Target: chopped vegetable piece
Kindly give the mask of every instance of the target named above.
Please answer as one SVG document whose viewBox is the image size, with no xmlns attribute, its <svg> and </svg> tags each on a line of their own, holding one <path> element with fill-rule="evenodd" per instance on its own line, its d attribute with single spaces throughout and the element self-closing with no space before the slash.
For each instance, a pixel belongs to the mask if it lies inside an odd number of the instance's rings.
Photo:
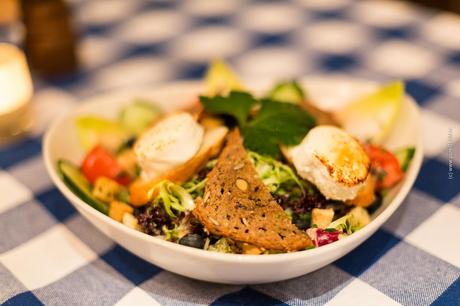
<svg viewBox="0 0 460 306">
<path fill-rule="evenodd" d="M 234 242 L 227 238 L 220 238 L 217 242 L 212 245 L 209 246 L 208 250 L 211 251 L 223 253 L 233 253 L 233 246 Z"/>
<path fill-rule="evenodd" d="M 351 216 L 348 214 L 347 214 L 342 217 L 338 219 L 337 219 L 328 225 L 327 228 L 329 228 L 339 230 L 346 234 L 350 234 L 353 233 L 353 230 L 351 222 Z"/>
<path fill-rule="evenodd" d="M 369 214 L 366 209 L 361 207 L 357 206 L 349 211 L 349 213 L 342 217 L 329 224 L 328 228 L 336 229 L 341 231 L 346 234 L 351 234 L 356 231 L 360 229 L 370 223 L 370 218 Z"/>
<path fill-rule="evenodd" d="M 305 99 L 305 95 L 302 88 L 297 82 L 293 80 L 294 81 L 287 81 L 276 84 L 273 88 L 268 95 L 268 98 L 272 100 L 282 102 L 296 104 L 301 104 Z"/>
<path fill-rule="evenodd" d="M 126 185 L 131 181 L 128 175 L 124 173 L 123 169 L 118 163 L 113 155 L 107 150 L 100 146 L 97 146 L 88 152 L 82 164 L 82 172 L 88 180 L 93 184 L 96 180 L 96 179 L 103 176 L 114 180 L 122 185 Z"/>
<path fill-rule="evenodd" d="M 118 200 L 122 202 L 128 203 L 132 202 L 130 200 L 130 195 L 128 189 L 127 189 L 123 187 L 122 186 L 116 195 L 116 200 Z"/>
<path fill-rule="evenodd" d="M 319 247 L 337 241 L 340 237 L 341 231 L 337 230 L 327 230 L 319 228 L 311 228 L 306 231 L 308 235 L 314 243 L 316 247 Z"/>
<path fill-rule="evenodd" d="M 400 165 L 396 157 L 390 152 L 384 149 L 370 144 L 366 144 L 365 148 L 370 158 L 371 162 L 371 170 L 377 177 L 376 187 L 378 191 L 379 190 L 392 187 L 402 179 L 403 173 Z"/>
<path fill-rule="evenodd" d="M 370 223 L 370 218 L 369 214 L 366 209 L 357 206 L 350 210 L 348 214 L 352 217 L 351 218 L 350 220 L 353 232 L 359 229 L 360 229 Z"/>
<path fill-rule="evenodd" d="M 415 154 L 415 148 L 413 147 L 409 147 L 407 148 L 403 148 L 395 151 L 394 154 L 398 161 L 400 165 L 403 172 L 406 172 Z"/>
<path fill-rule="evenodd" d="M 244 90 L 243 86 L 237 75 L 232 71 L 230 67 L 225 64 L 222 60 L 214 60 L 208 70 L 205 77 L 205 81 L 207 86 L 207 91 L 209 95 L 226 94 L 232 90 Z"/>
<path fill-rule="evenodd" d="M 342 127 L 348 132 L 362 141 L 370 141 L 375 144 L 380 144 L 386 137 L 391 130 L 395 123 L 400 111 L 404 97 L 404 84 L 400 80 L 383 86 L 376 91 L 351 103 L 334 113 L 335 118 Z"/>
<path fill-rule="evenodd" d="M 121 222 L 123 219 L 124 214 L 127 213 L 132 214 L 133 212 L 133 207 L 125 203 L 118 201 L 113 201 L 110 203 L 109 214 L 107 215 L 113 219 L 119 222 Z"/>
<path fill-rule="evenodd" d="M 89 150 L 98 145 L 102 146 L 110 151 L 114 152 L 131 137 L 131 132 L 118 122 L 103 118 L 89 115 L 91 116 L 83 116 L 76 119 L 76 124 L 79 141 L 82 146 L 85 150 Z"/>
<path fill-rule="evenodd" d="M 104 202 L 109 203 L 115 200 L 117 195 L 121 189 L 121 186 L 116 182 L 106 177 L 98 177 L 95 182 L 92 192 L 92 195 L 97 199 Z"/>
<path fill-rule="evenodd" d="M 122 125 L 124 126 L 135 135 L 138 135 L 142 132 L 161 114 L 161 110 L 155 105 L 146 101 L 142 100 L 138 100 L 126 106 L 120 113 L 119 119 Z"/>
<path fill-rule="evenodd" d="M 340 234 L 341 232 L 337 230 L 331 230 L 333 231 L 328 230 L 324 230 L 318 227 L 317 232 L 317 236 L 316 245 L 319 247 L 336 241 L 339 240 Z"/>
<path fill-rule="evenodd" d="M 107 215 L 108 211 L 108 205 L 107 205 L 93 197 L 91 193 L 91 184 L 80 171 L 79 168 L 72 163 L 61 159 L 58 163 L 58 168 L 59 172 L 62 177 L 65 184 L 79 197 L 84 201 L 94 208 L 102 213 Z"/>
</svg>

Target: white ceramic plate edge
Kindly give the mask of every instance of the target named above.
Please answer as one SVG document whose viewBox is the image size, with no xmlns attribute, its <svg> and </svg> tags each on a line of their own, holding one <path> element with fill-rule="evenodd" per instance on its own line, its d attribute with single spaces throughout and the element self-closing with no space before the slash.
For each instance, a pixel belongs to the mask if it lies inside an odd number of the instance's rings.
<svg viewBox="0 0 460 306">
<path fill-rule="evenodd" d="M 280 263 L 285 261 L 302 259 L 307 260 L 314 257 L 336 252 L 341 254 L 338 250 L 346 248 L 348 252 L 361 243 L 378 229 L 394 212 L 400 205 L 408 193 L 414 183 L 420 168 L 423 158 L 420 130 L 420 117 L 418 111 L 418 107 L 412 99 L 408 97 L 407 102 L 415 109 L 417 120 L 417 128 L 419 131 L 416 143 L 416 152 L 409 170 L 397 194 L 390 204 L 366 227 L 347 238 L 319 248 L 306 251 L 283 254 L 277 254 L 266 256 L 227 254 L 216 253 L 200 250 L 187 247 L 159 239 L 134 230 L 100 213 L 81 200 L 72 192 L 67 187 L 62 181 L 57 172 L 50 150 L 51 139 L 54 134 L 62 122 L 66 120 L 70 115 L 59 118 L 49 129 L 46 134 L 44 139 L 43 154 L 47 170 L 56 186 L 85 217 L 88 215 L 102 222 L 123 232 L 128 236 L 175 251 L 199 258 L 203 260 L 210 260 L 225 263 L 233 263 L 257 265 L 272 264 Z M 199 82 L 180 82 L 183 84 L 190 84 L 190 86 L 198 86 Z M 265 282 L 263 281 L 251 281 L 255 283 Z M 219 280 L 213 279 L 206 279 L 210 280 L 219 282 Z M 91 99 L 94 101 L 100 100 L 103 96 L 98 99 Z M 129 92 L 133 92 L 136 90 L 130 89 Z M 328 262 L 338 259 L 334 258 Z M 83 105 L 88 106 L 85 102 Z M 353 246 L 350 248 L 346 246 Z"/>
</svg>

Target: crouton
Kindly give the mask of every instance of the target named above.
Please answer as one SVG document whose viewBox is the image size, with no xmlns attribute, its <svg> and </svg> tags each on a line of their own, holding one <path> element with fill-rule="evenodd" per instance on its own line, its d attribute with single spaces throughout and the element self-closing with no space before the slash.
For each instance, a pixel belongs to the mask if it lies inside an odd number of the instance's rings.
<svg viewBox="0 0 460 306">
<path fill-rule="evenodd" d="M 108 215 L 113 219 L 119 222 L 121 222 L 125 213 L 129 213 L 132 214 L 133 212 L 133 207 L 125 203 L 118 201 L 111 201 Z"/>
<path fill-rule="evenodd" d="M 327 228 L 330 223 L 332 222 L 334 215 L 334 210 L 331 208 L 326 209 L 314 208 L 312 211 L 312 222 L 311 220 L 312 225 L 316 225 L 319 228 Z"/>
<path fill-rule="evenodd" d="M 97 199 L 104 202 L 109 203 L 114 200 L 121 187 L 117 182 L 106 177 L 99 177 L 95 182 L 94 187 L 92 191 L 92 195 Z"/>
</svg>

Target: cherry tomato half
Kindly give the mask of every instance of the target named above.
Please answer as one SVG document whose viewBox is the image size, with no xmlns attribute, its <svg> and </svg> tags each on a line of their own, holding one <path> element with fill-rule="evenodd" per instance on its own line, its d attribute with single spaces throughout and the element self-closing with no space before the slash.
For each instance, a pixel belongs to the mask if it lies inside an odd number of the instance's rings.
<svg viewBox="0 0 460 306">
<path fill-rule="evenodd" d="M 388 188 L 393 186 L 400 181 L 403 175 L 400 165 L 396 157 L 390 152 L 384 149 L 368 143 L 365 147 L 371 161 L 371 169 L 377 177 L 377 183 L 376 185 L 378 190 Z"/>
<path fill-rule="evenodd" d="M 88 180 L 93 184 L 96 180 L 96 179 L 103 176 L 114 180 L 123 185 L 129 184 L 130 180 L 129 176 L 124 173 L 123 169 L 117 162 L 114 156 L 108 151 L 102 147 L 96 146 L 89 152 L 87 154 L 82 164 L 81 168 L 82 172 Z"/>
</svg>

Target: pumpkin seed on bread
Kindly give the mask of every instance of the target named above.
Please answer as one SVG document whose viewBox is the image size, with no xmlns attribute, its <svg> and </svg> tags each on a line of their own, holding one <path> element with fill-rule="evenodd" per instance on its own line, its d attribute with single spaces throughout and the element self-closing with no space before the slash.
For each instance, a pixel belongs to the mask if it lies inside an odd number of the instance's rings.
<svg viewBox="0 0 460 306">
<path fill-rule="evenodd" d="M 307 234 L 296 227 L 274 199 L 259 177 L 245 150 L 239 130 L 236 129 L 229 134 L 226 145 L 213 169 L 208 175 L 203 198 L 198 198 L 193 213 L 209 232 L 266 249 L 288 251 L 295 251 L 304 249 L 313 245 Z"/>
</svg>

